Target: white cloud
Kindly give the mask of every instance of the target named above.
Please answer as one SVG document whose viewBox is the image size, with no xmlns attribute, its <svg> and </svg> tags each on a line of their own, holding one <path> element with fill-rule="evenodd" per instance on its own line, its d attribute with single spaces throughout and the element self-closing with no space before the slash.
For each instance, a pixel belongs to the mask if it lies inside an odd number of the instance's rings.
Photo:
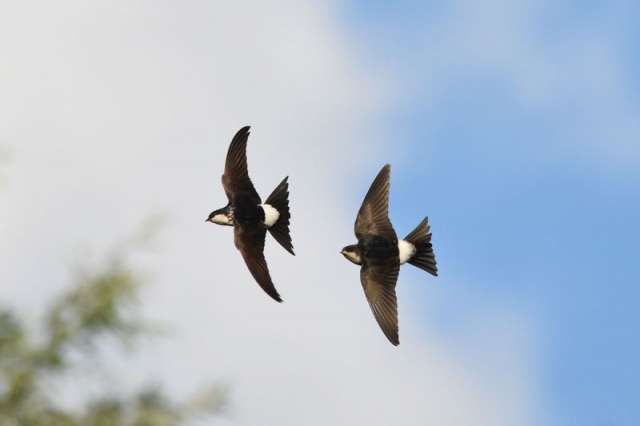
<svg viewBox="0 0 640 426">
<path fill-rule="evenodd" d="M 606 8 L 595 13 L 586 9 L 572 15 L 563 2 L 513 1 L 484 2 L 476 0 L 460 0 L 446 4 L 440 20 L 429 19 L 432 24 L 417 33 L 418 40 L 410 39 L 411 47 L 404 52 L 400 49 L 393 54 L 400 60 L 381 63 L 403 76 L 405 97 L 420 96 L 420 102 L 430 108 L 424 115 L 426 120 L 439 112 L 457 90 L 467 90 L 471 81 L 481 87 L 485 80 L 495 88 L 496 99 L 507 98 L 523 123 L 535 122 L 529 126 L 539 137 L 533 142 L 524 135 L 522 141 L 510 136 L 507 149 L 498 135 L 488 139 L 498 141 L 483 144 L 483 150 L 510 151 L 515 145 L 526 153 L 527 165 L 562 162 L 584 164 L 599 171 L 636 174 L 640 160 L 640 146 L 637 142 L 640 126 L 637 119 L 639 108 L 635 94 L 635 76 L 629 65 L 632 61 L 630 47 L 633 43 L 628 29 L 633 25 L 626 17 L 633 16 L 632 6 Z M 513 117 L 492 117 L 497 122 L 491 127 L 501 129 Z M 494 104 L 494 99 L 487 99 L 484 104 L 476 100 L 476 109 L 483 110 Z M 473 120 L 482 114 L 478 113 L 468 119 Z"/>
<path fill-rule="evenodd" d="M 400 348 L 391 347 L 377 327 L 361 291 L 357 269 L 338 254 L 338 249 L 354 240 L 351 226 L 369 174 L 384 163 L 384 152 L 376 146 L 372 119 L 386 100 L 385 82 L 370 76 L 367 64 L 356 62 L 349 41 L 334 23 L 332 8 L 314 2 L 174 3 L 105 3 L 97 6 L 79 2 L 52 6 L 45 2 L 35 6 L 3 5 L 0 21 L 1 54 L 10 62 L 2 75 L 2 141 L 15 151 L 15 165 L 10 175 L 11 187 L 3 194 L 0 255 L 7 266 L 0 273 L 3 300 L 17 300 L 33 311 L 65 282 L 67 265 L 82 246 L 102 250 L 151 211 L 167 212 L 170 222 L 160 251 L 150 266 L 158 280 L 148 294 L 148 314 L 174 325 L 175 336 L 141 355 L 139 375 L 158 374 L 179 393 L 219 376 L 232 385 L 232 416 L 221 423 L 244 425 L 272 424 L 469 425 L 525 424 L 531 419 L 528 370 L 532 361 L 510 347 L 512 366 L 491 365 L 487 374 L 477 374 L 461 349 L 449 346 L 435 331 L 402 317 Z M 272 276 L 286 303 L 277 305 L 254 284 L 232 242 L 231 230 L 204 223 L 208 212 L 226 203 L 219 181 L 228 144 L 236 129 L 247 124 L 253 125 L 248 150 L 250 173 L 263 198 L 287 175 L 291 177 L 292 239 L 298 256 L 292 257 L 269 239 L 266 252 Z M 487 380 L 493 368 L 509 375 L 509 382 Z M 495 327 L 490 336 L 509 339 L 510 331 Z"/>
</svg>

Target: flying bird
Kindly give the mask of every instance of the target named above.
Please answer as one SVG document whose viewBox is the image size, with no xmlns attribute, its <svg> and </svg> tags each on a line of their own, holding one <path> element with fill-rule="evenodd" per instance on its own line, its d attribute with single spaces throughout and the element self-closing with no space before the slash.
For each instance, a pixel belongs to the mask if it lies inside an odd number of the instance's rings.
<svg viewBox="0 0 640 426">
<path fill-rule="evenodd" d="M 234 242 L 236 247 L 240 252 L 252 276 L 264 291 L 276 301 L 283 302 L 272 281 L 264 255 L 263 254 L 267 230 L 285 250 L 294 255 L 289 229 L 290 219 L 288 193 L 288 176 L 278 185 L 263 204 L 248 174 L 246 148 L 250 127 L 246 126 L 239 130 L 232 140 L 227 153 L 224 173 L 222 177 L 222 184 L 228 199 L 228 204 L 223 208 L 213 211 L 206 220 L 216 224 L 234 227 Z"/>
<path fill-rule="evenodd" d="M 356 218 L 354 229 L 358 243 L 344 247 L 340 252 L 351 262 L 361 266 L 360 277 L 365 295 L 376 320 L 385 335 L 393 345 L 399 345 L 397 299 L 395 289 L 400 267 L 403 263 L 409 263 L 437 277 L 436 261 L 432 246 L 430 228 L 426 216 L 417 227 L 403 239 L 399 240 L 388 216 L 388 209 L 390 178 L 390 165 L 386 164 L 377 175 L 365 197 Z"/>
</svg>

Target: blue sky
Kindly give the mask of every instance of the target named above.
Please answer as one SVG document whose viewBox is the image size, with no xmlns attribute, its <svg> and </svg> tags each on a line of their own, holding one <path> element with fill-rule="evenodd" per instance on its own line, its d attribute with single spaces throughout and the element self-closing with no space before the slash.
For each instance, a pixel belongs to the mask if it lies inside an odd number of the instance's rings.
<svg viewBox="0 0 640 426">
<path fill-rule="evenodd" d="M 418 2 L 351 2 L 347 16 L 363 48 L 380 66 L 400 70 L 409 79 L 401 103 L 381 119 L 386 138 L 394 153 L 391 209 L 397 229 L 409 230 L 425 211 L 431 218 L 441 274 L 431 312 L 425 313 L 425 321 L 437 321 L 442 330 L 465 339 L 469 329 L 467 314 L 496 299 L 528 314 L 535 325 L 539 347 L 538 381 L 543 410 L 551 424 L 623 425 L 639 422 L 640 344 L 637 334 L 640 323 L 637 302 L 640 298 L 640 263 L 636 258 L 640 244 L 640 135 L 637 122 L 640 114 L 637 6 L 627 2 L 493 2 L 460 1 L 425 4 Z M 463 279 L 452 282 L 446 278 L 449 270 L 463 271 Z"/>
<path fill-rule="evenodd" d="M 145 346 L 135 359 L 113 364 L 117 374 L 107 384 L 130 389 L 149 381 L 168 383 L 176 396 L 184 395 L 211 377 L 231 386 L 232 412 L 214 424 L 229 425 L 505 425 L 625 425 L 639 423 L 640 349 L 637 336 L 640 267 L 635 257 L 640 240 L 640 103 L 638 6 L 630 3 L 501 1 L 401 2 L 240 1 L 231 3 L 192 0 L 184 2 L 123 1 L 95 4 L 78 1 L 0 4 L 0 43 L 0 150 L 11 152 L 11 164 L 2 166 L 0 194 L 0 298 L 34 322 L 49 298 L 66 288 L 75 261 L 97 261 L 150 214 L 163 214 L 167 224 L 154 251 L 136 257 L 135 264 L 152 278 L 143 297 L 145 315 L 172 325 L 171 338 Z M 399 235 L 405 235 L 428 214 L 440 273 L 435 279 L 412 267 L 403 267 L 398 285 L 401 345 L 393 348 L 380 332 L 362 294 L 357 269 L 338 254 L 340 247 L 354 242 L 352 221 L 372 180 L 386 162 L 392 164 L 390 216 Z M 249 172 L 263 197 L 289 174 L 295 259 L 267 240 L 266 255 L 276 286 L 286 303 L 276 305 L 252 282 L 226 228 L 205 225 L 203 218 L 226 202 L 219 180 L 230 137 L 243 125 L 253 126 L 248 149 Z"/>
</svg>

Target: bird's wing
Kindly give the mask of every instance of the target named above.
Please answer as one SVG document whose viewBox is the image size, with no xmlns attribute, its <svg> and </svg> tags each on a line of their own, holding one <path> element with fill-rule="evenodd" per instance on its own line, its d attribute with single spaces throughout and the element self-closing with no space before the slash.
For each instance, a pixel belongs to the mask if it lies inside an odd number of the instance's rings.
<svg viewBox="0 0 640 426">
<path fill-rule="evenodd" d="M 261 200 L 251 181 L 248 174 L 246 150 L 250 127 L 246 126 L 239 130 L 233 138 L 228 150 L 225 165 L 225 170 L 222 176 L 222 184 L 229 201 L 234 196 L 242 195 L 248 198 L 256 204 L 261 204 Z"/>
<path fill-rule="evenodd" d="M 389 189 L 390 183 L 390 165 L 387 163 L 377 175 L 365 197 L 357 216 L 354 227 L 355 235 L 359 240 L 368 235 L 373 235 L 385 237 L 396 241 L 397 236 L 388 216 Z"/>
<path fill-rule="evenodd" d="M 252 233 L 244 232 L 241 227 L 236 225 L 234 228 L 234 242 L 241 254 L 250 272 L 256 281 L 265 292 L 276 301 L 283 302 L 275 287 L 270 276 L 266 260 L 263 253 L 265 242 L 266 232 L 266 228 Z"/>
<path fill-rule="evenodd" d="M 392 344 L 397 346 L 399 344 L 397 299 L 395 289 L 400 267 L 400 264 L 392 265 L 363 265 L 361 269 L 361 282 L 368 302 L 376 320 L 385 335 Z"/>
</svg>

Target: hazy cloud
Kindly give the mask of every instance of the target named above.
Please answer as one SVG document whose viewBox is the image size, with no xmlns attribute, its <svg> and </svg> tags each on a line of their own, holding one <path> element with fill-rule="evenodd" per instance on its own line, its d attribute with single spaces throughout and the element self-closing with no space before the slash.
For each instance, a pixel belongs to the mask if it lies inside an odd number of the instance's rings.
<svg viewBox="0 0 640 426">
<path fill-rule="evenodd" d="M 80 246 L 102 251 L 152 211 L 166 212 L 169 222 L 158 253 L 143 261 L 159 282 L 148 290 L 148 315 L 175 325 L 175 336 L 139 358 L 131 372 L 130 381 L 158 375 L 178 393 L 220 376 L 231 384 L 232 414 L 224 423 L 244 425 L 287 424 L 458 425 L 533 424 L 529 327 L 514 330 L 497 321 L 482 335 L 500 341 L 524 340 L 520 349 L 506 348 L 501 359 L 488 350 L 482 373 L 466 354 L 482 348 L 456 346 L 431 327 L 401 313 L 401 347 L 393 348 L 378 329 L 362 294 L 357 269 L 338 254 L 339 248 L 353 241 L 353 219 L 370 179 L 385 161 L 385 150 L 376 144 L 375 119 L 395 85 L 372 73 L 358 59 L 331 6 L 312 2 L 270 2 L 214 3 L 202 1 L 182 3 L 130 2 L 3 5 L 0 11 L 0 52 L 10 63 L 2 75 L 1 138 L 18 153 L 11 193 L 3 200 L 0 255 L 8 267 L 0 272 L 3 299 L 24 303 L 31 313 L 66 280 L 66 268 Z M 270 240 L 265 254 L 284 304 L 275 304 L 253 282 L 233 244 L 231 230 L 204 223 L 207 213 L 227 203 L 219 181 L 229 140 L 239 127 L 253 125 L 248 148 L 250 174 L 263 198 L 286 176 L 290 175 L 293 243 L 298 256 L 292 257 Z M 522 323 L 519 315 L 506 313 L 507 323 Z"/>
</svg>

